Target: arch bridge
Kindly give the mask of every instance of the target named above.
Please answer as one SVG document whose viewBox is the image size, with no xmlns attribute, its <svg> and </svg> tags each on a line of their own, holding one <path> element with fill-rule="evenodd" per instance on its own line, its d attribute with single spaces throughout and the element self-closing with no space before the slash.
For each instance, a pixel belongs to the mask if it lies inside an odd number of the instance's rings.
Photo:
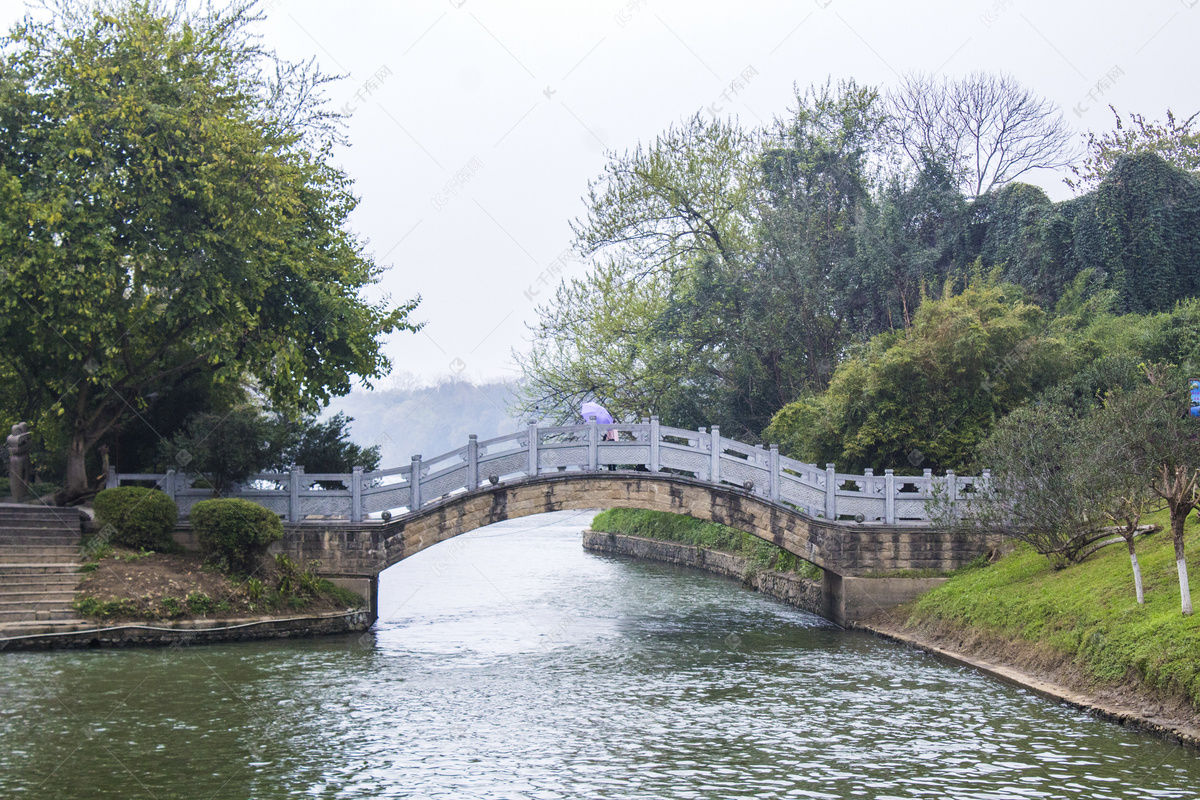
<svg viewBox="0 0 1200 800">
<path fill-rule="evenodd" d="M 781 547 L 823 569 L 821 608 L 815 610 L 840 624 L 904 602 L 939 580 L 888 576 L 955 569 L 999 545 L 987 536 L 948 532 L 932 525 L 925 505 L 938 492 L 953 502 L 985 487 L 987 476 L 906 476 L 838 473 L 831 463 L 823 469 L 781 455 L 776 447 L 751 446 L 721 436 L 719 429 L 691 431 L 664 426 L 654 417 L 635 424 L 537 426 L 482 442 L 472 435 L 467 445 L 430 460 L 414 455 L 410 465 L 367 473 L 358 468 L 352 474 L 310 474 L 297 467 L 290 472 L 255 475 L 237 494 L 277 511 L 285 520 L 285 540 L 277 546 L 301 562 L 318 561 L 320 572 L 370 596 L 375 614 L 378 573 L 432 545 L 494 523 L 540 513 L 577 509 L 628 507 L 676 513 L 737 528 Z M 207 489 L 192 487 L 192 477 L 171 472 L 164 475 L 122 475 L 113 471 L 108 485 L 152 480 L 175 499 L 184 518 L 194 503 L 212 496 Z"/>
</svg>

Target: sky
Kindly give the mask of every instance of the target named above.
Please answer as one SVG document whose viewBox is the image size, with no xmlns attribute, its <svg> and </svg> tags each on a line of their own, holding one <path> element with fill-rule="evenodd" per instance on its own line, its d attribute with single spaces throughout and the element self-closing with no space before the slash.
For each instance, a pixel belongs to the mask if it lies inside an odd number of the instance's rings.
<svg viewBox="0 0 1200 800">
<path fill-rule="evenodd" d="M 378 263 L 389 267 L 371 297 L 423 298 L 413 318 L 427 323 L 422 332 L 393 334 L 385 344 L 395 372 L 376 386 L 386 388 L 455 376 L 476 380 L 518 377 L 511 353 L 526 346 L 529 324 L 560 278 L 581 277 L 587 268 L 572 254 L 570 221 L 583 213 L 588 181 L 601 173 L 608 151 L 624 152 L 694 113 L 735 116 L 747 127 L 767 124 L 794 103 L 795 87 L 852 77 L 861 83 L 889 86 L 912 70 L 958 78 L 976 70 L 1005 72 L 1062 106 L 1068 123 L 1079 130 L 1107 131 L 1114 124 L 1108 105 L 1160 119 L 1168 107 L 1184 117 L 1200 110 L 1195 42 L 1200 39 L 1200 0 L 1035 3 L 1023 0 L 900 3 L 877 0 L 796 0 L 792 2 L 712 2 L 649 0 L 570 2 L 455 0 L 367 1 L 263 0 L 262 41 L 290 61 L 315 57 L 323 70 L 347 76 L 328 92 L 333 105 L 348 112 L 348 147 L 335 151 L 334 160 L 350 174 L 361 202 L 350 222 Z M 1055 200 L 1072 196 L 1058 174 L 1027 175 Z M 23 13 L 22 3 L 0 0 L 0 17 L 14 23 Z"/>
</svg>

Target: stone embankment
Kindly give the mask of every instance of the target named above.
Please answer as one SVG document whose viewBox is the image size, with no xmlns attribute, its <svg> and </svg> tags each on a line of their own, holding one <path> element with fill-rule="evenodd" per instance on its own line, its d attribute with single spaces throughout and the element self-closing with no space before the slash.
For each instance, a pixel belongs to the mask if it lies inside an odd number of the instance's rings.
<svg viewBox="0 0 1200 800">
<path fill-rule="evenodd" d="M 373 616 L 369 610 L 360 610 L 283 618 L 269 617 L 223 620 L 182 620 L 161 625 L 133 623 L 102 627 L 86 622 L 48 624 L 21 634 L 13 634 L 9 628 L 0 632 L 0 650 L 34 650 L 99 648 L 135 646 L 165 646 L 176 647 L 225 642 L 318 636 L 367 631 L 373 622 Z"/>
<path fill-rule="evenodd" d="M 684 544 L 622 534 L 585 530 L 583 534 L 583 547 L 589 551 L 629 556 L 698 569 L 740 581 L 749 588 L 818 615 L 824 615 L 824 594 L 820 583 L 793 573 L 757 569 L 745 558 L 732 554 Z"/>
</svg>

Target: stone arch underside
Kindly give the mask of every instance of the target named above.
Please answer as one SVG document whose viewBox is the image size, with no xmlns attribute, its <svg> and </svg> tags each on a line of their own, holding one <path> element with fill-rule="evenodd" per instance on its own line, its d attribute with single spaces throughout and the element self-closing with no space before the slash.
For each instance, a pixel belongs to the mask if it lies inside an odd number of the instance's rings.
<svg viewBox="0 0 1200 800">
<path fill-rule="evenodd" d="M 927 527 L 860 525 L 821 521 L 731 486 L 723 487 L 665 473 L 561 473 L 496 486 L 485 486 L 415 515 L 407 515 L 384 526 L 379 532 L 378 572 L 433 545 L 497 522 L 556 511 L 625 507 L 676 513 L 726 525 L 750 533 L 837 575 L 848 576 L 926 569 L 953 570 L 990 548 L 983 536 L 963 536 Z"/>
</svg>

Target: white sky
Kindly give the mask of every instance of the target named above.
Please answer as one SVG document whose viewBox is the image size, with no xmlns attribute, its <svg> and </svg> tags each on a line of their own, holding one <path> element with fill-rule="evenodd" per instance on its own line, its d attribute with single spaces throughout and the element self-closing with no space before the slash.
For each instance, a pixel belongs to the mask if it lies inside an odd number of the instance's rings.
<svg viewBox="0 0 1200 800">
<path fill-rule="evenodd" d="M 877 0 L 813 0 L 733 3 L 655 0 L 564 2 L 453 0 L 330 3 L 313 0 L 265 0 L 264 42 L 294 61 L 315 55 L 325 70 L 350 76 L 331 92 L 336 105 L 350 104 L 349 148 L 336 153 L 363 201 L 351 220 L 380 263 L 391 266 L 379 287 L 398 301 L 420 294 L 424 299 L 414 318 L 429 322 L 423 333 L 392 335 L 386 348 L 397 369 L 431 381 L 455 372 L 471 378 L 516 377 L 509 350 L 524 347 L 525 323 L 535 320 L 535 304 L 551 292 L 538 278 L 572 242 L 568 221 L 581 213 L 586 181 L 601 172 L 604 149 L 624 150 L 714 102 L 750 126 L 787 112 L 794 86 L 851 76 L 863 83 L 890 84 L 910 69 L 959 76 L 974 70 L 1006 71 L 1061 105 L 1079 130 L 1111 128 L 1107 103 L 1161 119 L 1167 106 L 1184 117 L 1200 109 L 1196 44 L 1200 37 L 1200 0 L 1035 3 L 1023 0 L 900 3 Z M 756 72 L 732 104 L 718 100 L 731 81 L 750 67 Z M 1056 200 L 1070 196 L 1058 175 L 1030 176 Z M 13 22 L 22 14 L 22 3 L 0 0 L 0 17 Z M 474 174 L 453 196 L 444 188 L 464 167 Z M 584 266 L 569 262 L 563 276 L 583 275 Z M 1115 69 L 1120 73 L 1101 93 L 1096 85 Z"/>
</svg>

